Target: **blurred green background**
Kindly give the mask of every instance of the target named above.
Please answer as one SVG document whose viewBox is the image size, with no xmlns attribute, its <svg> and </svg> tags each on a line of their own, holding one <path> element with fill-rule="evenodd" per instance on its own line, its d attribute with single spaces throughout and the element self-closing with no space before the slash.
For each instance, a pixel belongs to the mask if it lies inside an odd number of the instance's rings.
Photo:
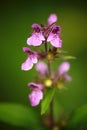
<svg viewBox="0 0 87 130">
<path fill-rule="evenodd" d="M 87 103 L 87 57 L 87 6 L 87 2 L 84 0 L 50 0 L 31 0 L 33 1 L 25 0 L 6 0 L 8 1 L 4 0 L 0 2 L 0 59 L 0 93 L 0 102 L 11 102 L 23 104 L 28 106 L 35 112 L 40 116 L 40 106 L 35 108 L 32 108 L 28 100 L 29 88 L 27 87 L 27 83 L 34 80 L 35 75 L 35 71 L 34 67 L 32 70 L 26 72 L 22 71 L 21 70 L 21 65 L 24 61 L 25 60 L 27 55 L 24 55 L 23 50 L 22 52 L 22 47 L 27 46 L 26 41 L 29 35 L 32 31 L 31 27 L 32 23 L 43 23 L 41 24 L 47 23 L 47 17 L 52 13 L 56 13 L 58 16 L 58 20 L 57 24 L 61 26 L 62 28 L 61 36 L 63 41 L 63 49 L 68 52 L 69 55 L 77 56 L 77 60 L 70 60 L 71 66 L 69 73 L 72 77 L 73 79 L 71 83 L 67 83 L 66 85 L 68 89 L 58 93 L 57 100 L 61 105 L 63 109 L 67 112 L 71 112 L 74 109 L 86 103 Z M 6 129 L 11 129 L 18 130 L 23 128 L 9 125 L 2 122 L 1 121 L 0 126 L 1 130 Z M 56 71 L 57 66 L 58 68 L 59 63 L 58 59 L 54 65 Z M 28 116 L 32 116 L 32 114 Z"/>
</svg>

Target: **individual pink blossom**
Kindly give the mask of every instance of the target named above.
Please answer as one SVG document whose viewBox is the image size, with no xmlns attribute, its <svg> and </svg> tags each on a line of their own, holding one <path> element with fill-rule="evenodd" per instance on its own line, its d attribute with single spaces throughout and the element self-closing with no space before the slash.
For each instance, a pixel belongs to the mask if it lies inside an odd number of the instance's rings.
<svg viewBox="0 0 87 130">
<path fill-rule="evenodd" d="M 53 23 L 57 22 L 57 18 L 58 19 L 56 14 L 51 14 L 48 18 L 48 24 L 51 25 Z"/>
<path fill-rule="evenodd" d="M 71 81 L 72 80 L 71 76 L 70 76 L 66 73 L 68 72 L 70 68 L 70 64 L 68 62 L 64 62 L 59 66 L 58 71 L 58 76 L 61 80 L 61 78 L 66 81 Z"/>
<path fill-rule="evenodd" d="M 36 52 L 31 50 L 30 48 L 24 47 L 23 50 L 25 53 L 28 53 L 28 56 L 25 62 L 23 64 L 22 62 L 21 69 L 26 71 L 32 69 L 34 63 L 35 64 L 36 64 L 38 60 L 37 55 L 37 53 Z"/>
<path fill-rule="evenodd" d="M 43 92 L 39 89 L 34 89 L 36 90 L 32 90 L 32 91 L 29 95 L 29 99 L 32 106 L 36 106 L 39 105 L 40 102 L 43 98 Z"/>
<path fill-rule="evenodd" d="M 58 71 L 57 72 L 54 76 L 53 84 L 54 82 L 54 84 L 58 84 L 58 88 L 62 88 L 60 87 L 64 88 L 63 83 L 64 82 L 69 82 L 73 79 L 72 78 L 70 75 L 69 76 L 67 72 L 69 71 L 70 67 L 70 66 L 69 62 L 64 62 L 61 64 L 60 65 L 58 68 Z"/>
<path fill-rule="evenodd" d="M 68 62 L 64 62 L 59 66 L 58 71 L 59 75 L 61 75 L 67 72 L 70 68 L 70 64 Z"/>
<path fill-rule="evenodd" d="M 54 25 L 52 30 L 49 34 L 48 39 L 47 37 L 47 42 L 50 42 L 52 46 L 56 47 L 57 48 L 61 48 L 62 46 L 62 40 L 60 38 L 60 26 L 58 26 Z"/>
<path fill-rule="evenodd" d="M 40 46 L 45 39 L 42 33 L 40 25 L 36 24 L 33 24 L 32 27 L 34 30 L 34 31 L 31 36 L 27 39 L 27 44 L 30 45 L 36 46 Z"/>
<path fill-rule="evenodd" d="M 38 84 L 33 82 L 29 82 L 31 83 L 28 83 L 28 85 L 31 89 L 32 87 L 32 91 L 29 95 L 29 99 L 32 106 L 37 106 L 43 98 L 43 94 L 42 90 L 43 88 L 43 84 Z"/>
<path fill-rule="evenodd" d="M 47 66 L 43 61 L 42 63 L 41 61 L 37 63 L 36 66 L 36 70 L 42 74 L 44 74 L 42 75 L 46 74 L 47 70 Z"/>
</svg>

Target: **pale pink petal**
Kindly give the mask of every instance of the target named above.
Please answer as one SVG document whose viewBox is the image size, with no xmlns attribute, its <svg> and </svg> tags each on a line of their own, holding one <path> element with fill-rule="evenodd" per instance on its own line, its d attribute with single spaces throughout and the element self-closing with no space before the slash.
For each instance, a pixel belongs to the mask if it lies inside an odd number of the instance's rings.
<svg viewBox="0 0 87 130">
<path fill-rule="evenodd" d="M 30 45 L 32 45 L 32 36 L 30 36 L 27 40 L 27 44 Z"/>
<path fill-rule="evenodd" d="M 32 62 L 33 64 L 34 62 L 34 64 L 38 62 L 37 56 L 33 54 L 33 55 L 30 56 L 30 58 Z"/>
<path fill-rule="evenodd" d="M 45 39 L 42 33 L 40 33 L 42 32 L 38 33 L 38 38 L 43 41 L 45 40 Z"/>
<path fill-rule="evenodd" d="M 36 65 L 36 70 L 41 73 L 44 74 L 46 74 L 47 70 L 47 65 L 43 62 L 38 62 Z"/>
<path fill-rule="evenodd" d="M 70 64 L 68 62 L 64 62 L 59 66 L 58 71 L 60 76 L 61 75 L 67 72 L 70 68 Z"/>
<path fill-rule="evenodd" d="M 53 40 L 50 41 L 51 45 L 57 48 L 61 48 L 62 46 L 62 40 L 59 40 L 61 39 L 57 36 L 58 37 L 54 36 Z"/>
<path fill-rule="evenodd" d="M 47 42 L 50 42 L 52 46 L 56 47 L 57 48 L 61 48 L 62 46 L 62 39 L 61 41 L 58 35 L 59 34 L 50 33 L 47 39 Z"/>
<path fill-rule="evenodd" d="M 64 76 L 65 80 L 69 82 L 72 80 L 72 77 L 65 73 Z"/>
<path fill-rule="evenodd" d="M 54 39 L 54 34 L 52 33 L 50 33 L 47 39 L 47 42 L 49 42 Z"/>
<path fill-rule="evenodd" d="M 26 71 L 31 69 L 33 67 L 33 63 L 31 61 L 29 57 L 28 57 L 26 61 L 22 64 L 21 69 Z"/>
<path fill-rule="evenodd" d="M 31 37 L 27 39 L 27 43 L 28 45 L 39 46 L 42 44 L 42 40 L 44 40 L 44 38 L 42 34 L 40 33 L 33 33 Z"/>
<path fill-rule="evenodd" d="M 43 97 L 43 92 L 42 91 L 37 89 L 38 90 L 33 90 L 29 95 L 29 99 L 32 106 L 36 106 L 39 105 L 40 101 Z"/>
<path fill-rule="evenodd" d="M 51 14 L 48 18 L 48 23 L 49 25 L 58 21 L 56 20 L 58 19 L 56 14 Z"/>
</svg>

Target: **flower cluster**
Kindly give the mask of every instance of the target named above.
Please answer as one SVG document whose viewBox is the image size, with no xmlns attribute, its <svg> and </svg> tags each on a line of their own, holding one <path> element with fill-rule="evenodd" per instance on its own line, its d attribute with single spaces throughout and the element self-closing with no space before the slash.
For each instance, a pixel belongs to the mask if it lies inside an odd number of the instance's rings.
<svg viewBox="0 0 87 130">
<path fill-rule="evenodd" d="M 48 25 L 44 26 L 44 25 L 33 24 L 32 27 L 32 28 L 34 31 L 31 35 L 27 40 L 27 44 L 30 46 L 41 46 L 43 44 L 48 44 L 49 41 L 53 47 L 57 48 L 61 48 L 62 46 L 62 40 L 60 38 L 60 33 L 61 29 L 60 26 L 55 25 L 55 23 L 57 20 L 57 16 L 55 14 L 51 14 L 48 19 Z M 30 48 L 23 48 L 23 51 L 27 53 L 28 53 L 28 57 L 26 61 L 22 64 L 21 68 L 23 69 L 21 70 L 30 70 L 33 66 L 33 64 L 37 63 L 38 60 L 41 56 L 42 55 L 37 52 L 30 50 Z M 45 56 L 44 57 L 45 59 Z"/>
<path fill-rule="evenodd" d="M 28 83 L 29 89 L 30 87 L 32 91 L 31 92 L 29 95 L 29 99 L 32 106 L 37 106 L 44 97 L 44 92 L 49 88 L 56 87 L 60 89 L 64 89 L 63 82 L 69 81 L 67 82 L 71 81 L 71 78 L 67 73 L 70 68 L 70 64 L 69 63 L 64 61 L 59 67 L 58 66 L 57 72 L 54 73 L 50 66 L 51 61 L 53 61 L 59 55 L 58 48 L 62 48 L 62 41 L 60 37 L 61 27 L 57 25 L 56 24 L 56 23 L 58 19 L 56 15 L 57 14 L 51 14 L 48 18 L 48 24 L 46 25 L 41 25 L 34 23 L 32 26 L 33 32 L 27 40 L 27 44 L 30 46 L 36 46 L 40 47 L 42 44 L 45 48 L 44 51 L 36 50 L 33 51 L 29 48 L 25 47 L 24 46 L 23 51 L 28 54 L 28 56 L 25 62 L 21 64 L 21 69 L 26 71 L 32 69 L 33 65 L 36 64 L 35 67 L 38 74 L 35 81 L 37 82 L 32 82 Z M 48 60 L 47 61 L 45 64 L 43 61 L 40 61 L 44 59 Z"/>
<path fill-rule="evenodd" d="M 36 70 L 37 70 L 39 74 L 37 78 L 37 82 L 39 83 L 36 83 L 32 82 L 27 85 L 32 88 L 32 91 L 30 95 L 29 96 L 30 101 L 32 106 L 34 106 L 38 105 L 43 98 L 44 91 L 48 88 L 51 88 L 52 86 L 56 86 L 60 89 L 63 89 L 64 88 L 63 83 L 64 82 L 68 81 L 67 82 L 71 81 L 71 78 L 67 73 L 70 67 L 70 64 L 67 62 L 63 62 L 59 67 L 56 73 L 52 74 L 52 76 L 48 77 L 47 74 L 48 69 L 46 64 L 43 62 L 38 62 L 36 65 Z M 61 83 L 63 84 L 60 84 Z"/>
<path fill-rule="evenodd" d="M 29 45 L 36 46 L 40 46 L 40 45 L 44 43 L 42 42 L 50 42 L 52 46 L 57 47 L 62 47 L 62 42 L 60 38 L 60 29 L 61 31 L 60 26 L 55 25 L 55 23 L 57 20 L 57 16 L 55 14 L 51 14 L 48 19 L 48 26 L 41 25 L 35 24 L 32 25 L 32 28 L 34 31 L 31 36 L 27 39 L 27 44 Z"/>
</svg>

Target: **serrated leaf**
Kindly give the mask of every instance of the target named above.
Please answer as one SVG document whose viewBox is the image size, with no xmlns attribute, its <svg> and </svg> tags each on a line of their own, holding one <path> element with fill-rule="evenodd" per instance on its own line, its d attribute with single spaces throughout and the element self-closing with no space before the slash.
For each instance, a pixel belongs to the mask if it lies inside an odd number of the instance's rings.
<svg viewBox="0 0 87 130">
<path fill-rule="evenodd" d="M 49 107 L 50 104 L 53 98 L 55 92 L 55 88 L 51 88 L 47 90 L 44 98 L 41 103 L 41 115 L 45 113 Z"/>
<path fill-rule="evenodd" d="M 12 103 L 0 103 L 0 120 L 4 122 L 8 123 L 12 125 L 25 127 L 28 128 L 26 127 L 32 128 L 36 127 L 35 126 L 36 125 L 39 126 L 40 128 L 39 124 L 39 120 L 38 117 L 37 117 L 32 109 L 31 107 L 31 109 L 28 107 L 23 105 Z M 35 125 L 32 125 L 34 124 L 35 124 Z"/>
<path fill-rule="evenodd" d="M 82 106 L 73 112 L 71 116 L 68 124 L 67 129 L 68 130 L 78 129 L 79 130 L 79 128 L 85 126 L 87 123 L 87 104 L 83 106 Z"/>
</svg>

